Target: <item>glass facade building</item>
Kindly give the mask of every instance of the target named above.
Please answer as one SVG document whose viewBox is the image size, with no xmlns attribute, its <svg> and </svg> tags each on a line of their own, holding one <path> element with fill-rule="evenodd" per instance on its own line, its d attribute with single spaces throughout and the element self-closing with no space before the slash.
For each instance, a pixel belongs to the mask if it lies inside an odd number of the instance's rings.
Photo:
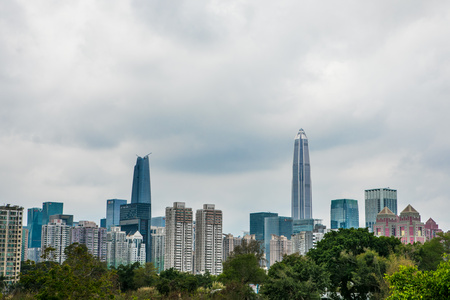
<svg viewBox="0 0 450 300">
<path fill-rule="evenodd" d="M 159 227 L 165 227 L 165 223 L 166 217 L 164 216 L 161 216 L 157 217 L 152 217 L 151 222 L 152 222 L 152 226 Z"/>
<path fill-rule="evenodd" d="M 46 225 L 48 224 L 50 220 L 50 216 L 59 214 L 63 214 L 63 203 L 59 202 L 45 202 L 43 203 L 42 216 L 42 225 Z"/>
<path fill-rule="evenodd" d="M 127 204 L 127 200 L 119 199 L 109 199 L 107 200 L 106 213 L 106 227 L 108 231 L 109 231 L 112 226 L 119 226 L 120 224 L 120 206 L 123 205 Z"/>
<path fill-rule="evenodd" d="M 271 236 L 274 235 L 279 236 L 284 235 L 289 241 L 293 233 L 293 219 L 289 217 L 277 216 L 272 217 L 264 217 L 264 244 L 266 256 L 267 263 L 267 267 L 270 267 L 270 246 Z"/>
<path fill-rule="evenodd" d="M 304 219 L 300 220 L 293 220 L 293 234 L 295 234 L 299 233 L 303 231 L 311 232 L 315 231 L 316 232 L 322 232 L 326 228 L 323 224 L 323 220 L 321 219 Z"/>
<path fill-rule="evenodd" d="M 28 248 L 37 248 L 41 247 L 41 241 L 42 219 L 42 209 L 40 208 L 29 208 L 28 210 L 27 221 L 27 227 L 29 232 L 28 241 Z"/>
<path fill-rule="evenodd" d="M 259 212 L 257 213 L 250 213 L 250 235 L 255 235 L 255 239 L 258 240 L 263 241 L 265 236 L 265 218 L 268 217 L 278 217 L 278 213 L 263 212 Z"/>
<path fill-rule="evenodd" d="M 132 189 L 131 203 L 144 203 L 151 204 L 151 194 L 150 181 L 149 160 L 148 155 L 142 157 L 138 157 L 134 169 Z"/>
<path fill-rule="evenodd" d="M 373 226 L 376 222 L 377 215 L 384 207 L 388 207 L 396 216 L 397 214 L 397 190 L 386 188 L 379 188 L 375 189 L 365 190 L 365 224 L 369 231 L 373 233 Z"/>
<path fill-rule="evenodd" d="M 146 262 L 151 262 L 151 205 L 147 203 L 131 203 L 131 204 L 120 205 L 120 224 L 121 230 L 125 232 L 128 235 L 133 234 L 137 231 L 139 231 L 143 237 L 143 242 L 146 246 Z"/>
<path fill-rule="evenodd" d="M 351 228 L 359 228 L 359 218 L 358 201 L 351 199 L 337 199 L 331 201 L 330 219 L 331 221 L 331 229 L 346 228 L 346 229 Z"/>
<path fill-rule="evenodd" d="M 291 215 L 294 220 L 303 219 L 308 219 L 312 218 L 312 202 L 311 179 L 311 173 L 309 153 L 308 139 L 303 129 L 300 129 L 294 140 L 293 170 L 292 185 Z"/>
</svg>

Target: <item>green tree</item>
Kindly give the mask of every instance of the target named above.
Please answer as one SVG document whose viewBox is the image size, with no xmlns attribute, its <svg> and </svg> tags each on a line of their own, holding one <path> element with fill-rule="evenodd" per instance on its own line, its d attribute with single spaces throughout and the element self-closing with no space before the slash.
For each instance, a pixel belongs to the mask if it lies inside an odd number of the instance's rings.
<svg viewBox="0 0 450 300">
<path fill-rule="evenodd" d="M 385 275 L 390 287 L 390 296 L 386 299 L 391 300 L 403 300 L 428 299 L 433 300 L 450 299 L 450 261 L 444 259 L 435 271 L 419 271 L 416 266 L 401 266 L 399 271 L 391 275 Z"/>
<path fill-rule="evenodd" d="M 266 295 L 270 299 L 301 299 L 305 300 L 314 299 L 321 299 L 321 295 L 325 292 L 329 282 L 329 275 L 323 267 L 318 265 L 310 258 L 301 256 L 298 254 L 292 254 L 294 255 L 285 256 L 281 262 L 278 262 L 272 265 L 269 270 L 267 279 L 262 287 L 262 293 Z"/>
<path fill-rule="evenodd" d="M 134 269 L 133 282 L 134 280 L 134 287 L 136 288 L 153 286 L 156 282 L 158 278 L 157 271 L 156 273 L 156 269 L 153 264 L 154 263 L 146 263 L 144 267 L 141 267 Z"/>
<path fill-rule="evenodd" d="M 123 265 L 119 265 L 116 270 L 117 273 L 121 291 L 125 292 L 131 290 L 136 290 L 137 287 L 135 285 L 134 278 L 134 272 L 141 267 L 139 262 L 136 262 L 132 264 Z"/>
<path fill-rule="evenodd" d="M 418 269 L 422 271 L 432 270 L 436 270 L 442 260 L 443 262 L 444 246 L 442 242 L 441 242 L 439 238 L 434 238 L 429 241 L 425 242 L 419 249 L 417 254 L 418 262 Z"/>
<path fill-rule="evenodd" d="M 66 248 L 66 260 L 62 265 L 52 262 L 46 262 L 38 264 L 30 263 L 20 277 L 19 285 L 26 291 L 35 294 L 35 299 L 89 299 L 113 297 L 118 288 L 115 272 L 108 270 L 105 264 L 101 262 L 90 254 L 84 245 L 73 244 Z"/>
<path fill-rule="evenodd" d="M 326 234 L 322 240 L 318 242 L 316 248 L 309 251 L 307 255 L 314 260 L 316 264 L 323 265 L 331 275 L 330 291 L 335 295 L 339 294 L 346 299 L 359 299 L 358 293 L 355 287 L 354 277 L 357 272 L 357 256 L 366 252 L 369 248 L 375 251 L 382 257 L 386 257 L 400 246 L 401 242 L 394 237 L 376 237 L 365 228 L 352 229 L 341 229 L 337 231 L 333 231 Z M 358 289 L 364 289 L 360 285 Z"/>
</svg>

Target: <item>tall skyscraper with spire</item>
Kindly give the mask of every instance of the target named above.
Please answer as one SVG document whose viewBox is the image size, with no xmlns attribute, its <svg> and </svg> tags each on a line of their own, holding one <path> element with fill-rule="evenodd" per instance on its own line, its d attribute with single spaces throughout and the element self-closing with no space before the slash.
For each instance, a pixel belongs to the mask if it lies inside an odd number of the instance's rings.
<svg viewBox="0 0 450 300">
<path fill-rule="evenodd" d="M 120 224 L 121 230 L 126 232 L 127 235 L 131 235 L 139 231 L 143 238 L 143 243 L 145 244 L 146 258 L 146 262 L 151 262 L 151 191 L 150 186 L 149 155 L 142 157 L 138 157 L 134 169 L 132 188 L 131 203 L 120 206 Z"/>
<path fill-rule="evenodd" d="M 295 138 L 294 144 L 293 167 L 292 192 L 291 215 L 294 220 L 303 219 L 312 219 L 312 202 L 311 179 L 310 161 L 309 154 L 308 139 L 303 129 L 300 129 Z"/>
</svg>

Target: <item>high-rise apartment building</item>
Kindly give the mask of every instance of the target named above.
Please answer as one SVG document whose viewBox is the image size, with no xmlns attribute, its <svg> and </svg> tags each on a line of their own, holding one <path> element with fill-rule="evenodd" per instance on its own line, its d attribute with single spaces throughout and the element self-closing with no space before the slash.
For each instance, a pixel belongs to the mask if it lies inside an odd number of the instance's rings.
<svg viewBox="0 0 450 300">
<path fill-rule="evenodd" d="M 203 274 L 208 271 L 212 275 L 218 275 L 222 273 L 223 244 L 222 235 L 222 211 L 215 209 L 215 204 L 204 204 L 202 209 L 197 210 L 196 215 L 195 249 L 195 274 Z"/>
<path fill-rule="evenodd" d="M 313 248 L 313 232 L 311 231 L 302 231 L 293 235 L 291 239 L 292 243 L 292 253 L 298 253 L 303 256 L 307 254 L 308 251 L 312 248 Z"/>
<path fill-rule="evenodd" d="M 174 268 L 182 272 L 192 272 L 193 270 L 193 222 L 193 215 L 192 208 L 186 208 L 184 202 L 174 202 L 173 207 L 166 207 L 166 229 L 165 252 L 165 256 L 164 265 L 166 270 L 172 268 Z"/>
<path fill-rule="evenodd" d="M 346 228 L 346 229 L 351 228 L 359 228 L 359 218 L 358 201 L 351 199 L 337 199 L 331 201 L 330 219 L 331 221 L 331 229 Z"/>
<path fill-rule="evenodd" d="M 152 262 L 154 265 L 158 273 L 159 273 L 164 270 L 164 265 L 165 243 L 165 227 L 160 227 L 152 226 L 151 228 L 152 244 Z"/>
<path fill-rule="evenodd" d="M 107 249 L 106 244 L 106 228 L 98 227 L 95 222 L 91 221 L 80 221 L 77 226 L 71 229 L 71 243 L 77 243 L 85 245 L 90 253 L 96 257 L 102 262 L 106 261 L 106 253 Z"/>
<path fill-rule="evenodd" d="M 140 231 L 136 231 L 135 233 L 131 235 L 127 235 L 126 239 L 128 246 L 128 264 L 132 264 L 136 262 L 140 263 L 141 266 L 144 266 L 146 262 L 146 252 L 145 245 L 143 242 L 143 236 L 138 232 Z"/>
<path fill-rule="evenodd" d="M 106 227 L 108 231 L 112 226 L 119 226 L 120 224 L 120 206 L 123 205 L 127 204 L 127 200 L 119 199 L 108 199 L 107 201 L 106 214 Z"/>
<path fill-rule="evenodd" d="M 126 265 L 128 262 L 128 244 L 126 238 L 126 233 L 120 229 L 122 228 L 113 226 L 107 233 L 107 266 L 116 268 L 121 265 Z"/>
<path fill-rule="evenodd" d="M 235 247 L 242 245 L 242 243 L 248 243 L 253 240 L 255 240 L 255 235 L 246 234 L 242 237 L 235 237 L 231 234 L 224 234 L 223 243 L 223 261 L 227 261 L 226 260 L 231 254 L 234 251 Z"/>
<path fill-rule="evenodd" d="M 46 225 L 48 224 L 50 220 L 50 216 L 59 214 L 63 214 L 63 203 L 59 202 L 45 202 L 43 203 L 42 216 L 42 225 Z"/>
<path fill-rule="evenodd" d="M 136 163 L 134 170 L 132 189 L 131 203 L 144 203 L 151 204 L 151 198 L 150 177 L 149 158 L 147 154 L 146 156 L 142 157 L 138 157 Z"/>
<path fill-rule="evenodd" d="M 292 187 L 292 195 L 291 212 L 293 220 L 302 219 L 312 219 L 312 201 L 311 178 L 311 171 L 309 153 L 308 139 L 303 129 L 300 129 L 295 138 L 294 143 L 293 168 Z"/>
<path fill-rule="evenodd" d="M 71 242 L 70 233 L 71 226 L 66 225 L 65 221 L 61 219 L 55 219 L 48 223 L 48 224 L 42 225 L 41 248 L 44 253 L 45 249 L 50 247 L 56 249 L 50 253 L 52 254 L 43 260 L 48 261 L 52 261 L 57 262 L 61 264 L 65 261 L 66 257 L 64 252 L 65 248 L 69 246 Z"/>
<path fill-rule="evenodd" d="M 43 210 L 40 208 L 29 208 L 28 210 L 27 227 L 29 231 L 28 242 L 28 248 L 40 248 L 41 244 L 41 236 L 42 224 Z"/>
<path fill-rule="evenodd" d="M 17 282 L 20 270 L 22 243 L 22 229 L 23 207 L 15 206 L 8 205 L 0 206 L 0 236 L 1 240 L 0 247 L 0 275 L 4 276 L 4 281 L 7 283 Z"/>
<path fill-rule="evenodd" d="M 269 261 L 268 265 L 273 265 L 275 262 L 282 261 L 284 255 L 288 255 L 292 254 L 292 241 L 288 240 L 288 238 L 284 236 L 283 235 L 279 236 L 272 234 L 271 236 L 269 246 L 270 244 L 270 254 L 268 259 Z"/>
<path fill-rule="evenodd" d="M 387 207 L 397 216 L 397 190 L 386 188 L 378 188 L 376 189 L 365 190 L 365 224 L 369 231 L 373 233 L 373 226 L 376 221 L 378 213 L 385 207 Z"/>
</svg>

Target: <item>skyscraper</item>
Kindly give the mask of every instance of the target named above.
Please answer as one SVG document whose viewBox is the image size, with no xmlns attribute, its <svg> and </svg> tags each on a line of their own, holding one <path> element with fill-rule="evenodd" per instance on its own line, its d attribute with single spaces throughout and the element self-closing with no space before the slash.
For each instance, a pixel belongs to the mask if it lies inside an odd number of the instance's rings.
<svg viewBox="0 0 450 300">
<path fill-rule="evenodd" d="M 63 214 L 63 203 L 59 202 L 45 202 L 43 203 L 42 216 L 42 225 L 46 225 L 49 223 L 51 214 L 52 215 L 61 214 Z"/>
<path fill-rule="evenodd" d="M 255 239 L 259 241 L 263 241 L 265 237 L 265 218 L 270 217 L 278 217 L 278 213 L 264 212 L 260 212 L 256 213 L 250 213 L 250 233 L 251 235 L 255 235 Z"/>
<path fill-rule="evenodd" d="M 151 194 L 150 181 L 149 160 L 148 155 L 142 157 L 138 157 L 134 169 L 132 189 L 131 203 L 144 203 L 151 204 Z"/>
<path fill-rule="evenodd" d="M 172 268 L 174 268 L 182 272 L 193 272 L 193 215 L 192 208 L 186 208 L 184 202 L 174 202 L 173 207 L 166 207 L 166 228 L 165 251 L 164 266 L 165 270 Z"/>
<path fill-rule="evenodd" d="M 331 229 L 346 228 L 359 228 L 359 220 L 358 201 L 350 199 L 337 199 L 331 201 L 330 219 L 331 221 Z"/>
<path fill-rule="evenodd" d="M 274 217 L 266 217 L 264 220 L 265 225 L 264 226 L 264 242 L 265 252 L 267 263 L 267 267 L 270 267 L 271 259 L 271 253 L 270 255 L 271 248 L 271 244 L 272 236 L 283 236 L 289 240 L 290 240 L 293 233 L 293 219 L 289 217 L 278 216 Z"/>
<path fill-rule="evenodd" d="M 138 231 L 139 231 L 143 238 L 143 243 L 145 244 L 146 262 L 151 262 L 151 207 L 149 203 L 131 203 L 131 204 L 120 205 L 120 226 L 122 231 L 126 232 L 127 235 L 131 235 Z"/>
<path fill-rule="evenodd" d="M 312 202 L 311 179 L 311 175 L 309 154 L 308 139 L 303 129 L 300 129 L 295 138 L 294 144 L 293 167 L 292 192 L 291 215 L 294 220 L 301 219 L 312 219 Z"/>
<path fill-rule="evenodd" d="M 120 206 L 123 205 L 127 204 L 127 200 L 119 199 L 108 199 L 107 201 L 106 214 L 106 227 L 108 231 L 113 226 L 119 226 L 120 222 Z"/>
<path fill-rule="evenodd" d="M 379 188 L 375 189 L 365 190 L 365 223 L 370 232 L 373 232 L 373 225 L 376 223 L 377 215 L 384 207 L 388 207 L 390 211 L 397 215 L 397 190 L 386 188 Z"/>
<path fill-rule="evenodd" d="M 28 248 L 40 248 L 41 246 L 41 241 L 42 219 L 42 209 L 40 208 L 29 208 L 28 210 L 27 227 L 29 231 L 28 244 Z"/>
<path fill-rule="evenodd" d="M 206 271 L 213 275 L 218 275 L 222 273 L 223 240 L 222 237 L 222 211 L 215 209 L 215 205 L 211 204 L 204 204 L 202 209 L 197 210 L 196 215 L 195 249 L 195 274 L 204 274 Z"/>
<path fill-rule="evenodd" d="M 51 256 L 44 259 L 47 261 L 52 261 L 60 263 L 60 264 L 64 262 L 66 258 L 65 251 L 64 253 L 65 248 L 69 246 L 71 242 L 70 237 L 70 230 L 71 226 L 66 225 L 65 220 L 59 219 L 53 219 L 52 221 L 42 226 L 42 232 L 41 245 L 42 251 L 50 247 L 55 249 Z"/>
<path fill-rule="evenodd" d="M 106 235 L 107 233 L 106 228 L 98 227 L 95 222 L 91 221 L 80 221 L 76 227 L 71 228 L 71 243 L 77 243 L 86 245 L 89 252 L 96 257 L 101 261 L 106 261 Z"/>
</svg>

